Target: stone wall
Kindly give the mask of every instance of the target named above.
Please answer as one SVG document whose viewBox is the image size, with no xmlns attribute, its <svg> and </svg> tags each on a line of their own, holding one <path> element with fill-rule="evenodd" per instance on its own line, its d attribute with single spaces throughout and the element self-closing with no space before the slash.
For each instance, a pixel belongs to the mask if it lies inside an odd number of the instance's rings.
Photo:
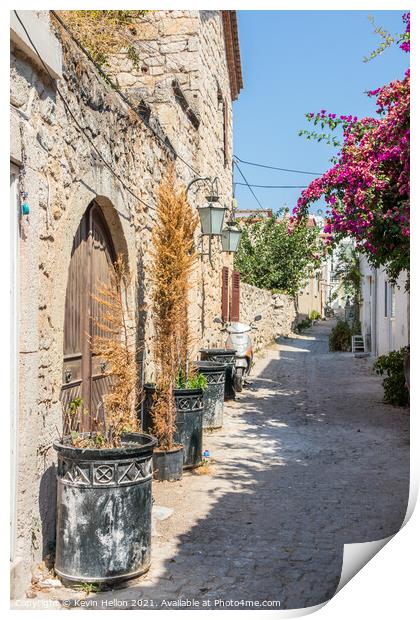
<svg viewBox="0 0 420 620">
<path fill-rule="evenodd" d="M 291 296 L 279 294 L 272 294 L 270 291 L 258 288 L 249 284 L 241 283 L 240 294 L 240 321 L 246 323 L 251 323 L 256 315 L 261 314 L 262 317 L 261 321 L 254 323 L 258 328 L 252 331 L 252 336 L 254 347 L 254 352 L 260 350 L 272 342 L 276 337 L 289 335 L 293 330 L 297 315 L 294 299 Z"/>
<path fill-rule="evenodd" d="M 11 49 L 12 158 L 19 168 L 19 191 L 27 192 L 30 213 L 19 219 L 19 305 L 21 309 L 19 328 L 19 408 L 17 424 L 16 525 L 15 553 L 20 562 L 17 595 L 29 581 L 32 567 L 54 550 L 55 528 L 55 452 L 52 445 L 62 426 L 60 395 L 62 381 L 64 312 L 68 269 L 75 232 L 90 202 L 95 199 L 102 208 L 117 253 L 122 253 L 135 277 L 129 293 L 129 305 L 136 318 L 140 335 L 144 335 L 146 356 L 146 379 L 153 379 L 153 318 L 150 312 L 151 282 L 151 232 L 154 225 L 158 185 L 174 154 L 164 143 L 165 134 L 186 163 L 179 158 L 175 160 L 176 177 L 186 185 L 194 176 L 219 176 L 222 201 L 231 202 L 232 170 L 221 158 L 220 127 L 216 78 L 229 107 L 228 140 L 232 150 L 230 93 L 220 12 L 190 12 L 190 18 L 182 12 L 154 12 L 155 27 L 147 43 L 155 43 L 156 54 L 149 57 L 149 91 L 138 91 L 138 97 L 150 96 L 151 116 L 148 124 L 144 123 L 105 82 L 75 44 L 63 37 L 63 78 L 58 81 L 60 92 L 77 120 L 97 149 L 120 178 L 115 177 L 77 126 L 47 74 L 15 44 Z M 206 254 L 199 258 L 192 278 L 190 319 L 196 348 L 220 345 L 223 339 L 212 319 L 221 312 L 221 266 L 231 266 L 232 258 L 222 253 L 218 240 L 213 240 L 211 265 Z M 165 86 L 173 81 L 173 66 L 165 57 L 179 49 L 183 57 L 177 57 L 183 84 L 196 103 L 201 118 L 199 128 L 194 127 L 171 91 L 155 81 L 160 75 Z M 126 90 L 147 87 L 128 72 L 124 82 L 121 66 L 117 72 L 121 84 Z M 190 197 L 194 205 L 202 204 L 206 193 L 198 186 Z M 172 47 L 161 48 L 160 36 L 167 38 Z M 204 253 L 208 251 L 208 241 L 204 239 Z M 196 247 L 201 248 L 198 229 Z M 163 101 L 157 101 L 161 91 Z"/>
<path fill-rule="evenodd" d="M 126 57 L 118 56 L 111 60 L 110 72 L 132 102 L 138 103 L 143 99 L 150 105 L 154 115 L 181 157 L 200 174 L 218 178 L 221 203 L 230 208 L 232 203 L 232 166 L 233 144 L 232 135 L 233 125 L 229 78 L 227 69 L 223 27 L 220 11 L 166 11 L 149 12 L 139 25 L 137 32 L 141 62 L 136 69 Z M 221 335 L 212 319 L 220 314 L 221 272 L 223 266 L 232 267 L 233 257 L 221 251 L 220 240 L 216 237 L 211 240 L 212 263 L 205 256 L 199 260 L 192 284 L 190 317 L 193 333 L 193 357 L 200 347 L 216 347 L 221 345 Z M 204 186 L 197 184 L 191 188 L 189 198 L 194 205 L 204 204 L 207 193 Z M 206 255 L 209 251 L 209 239 L 205 238 L 198 245 L 199 251 Z M 199 124 L 194 126 L 183 107 L 185 102 L 194 114 Z M 173 90 L 174 79 L 180 86 L 184 100 Z M 185 165 L 183 169 L 189 181 L 195 174 Z M 227 162 L 224 156 L 224 135 L 227 135 Z M 223 99 L 226 107 L 226 130 L 224 131 Z"/>
</svg>

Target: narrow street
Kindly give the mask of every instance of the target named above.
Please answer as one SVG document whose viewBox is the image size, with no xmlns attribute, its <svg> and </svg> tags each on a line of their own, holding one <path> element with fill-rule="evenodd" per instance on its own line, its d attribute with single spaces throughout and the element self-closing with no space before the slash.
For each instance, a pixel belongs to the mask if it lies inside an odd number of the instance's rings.
<svg viewBox="0 0 420 620">
<path fill-rule="evenodd" d="M 6 216 L 9 333 L 5 383 L 10 397 L 9 596 L 4 599 L 11 609 L 176 610 L 313 610 L 333 597 L 367 547 L 345 548 L 345 544 L 369 542 L 377 548 L 401 528 L 408 506 L 410 474 L 410 337 L 410 63 L 410 10 L 305 10 L 298 6 L 285 10 L 273 3 L 273 7 L 242 9 L 19 10 L 9 10 L 10 201 Z M 225 403 L 224 362 L 238 366 L 234 384 L 241 390 L 244 370 L 251 370 L 242 391 Z M 405 575 L 393 571 L 393 602 L 407 601 Z M 356 355 L 345 351 L 352 333 Z M 389 611 L 391 599 L 383 597 L 381 610 Z"/>
<path fill-rule="evenodd" d="M 151 571 L 146 575 L 122 589 L 90 595 L 96 599 L 143 600 L 143 607 L 175 606 L 177 600 L 210 601 L 210 607 L 223 608 L 217 600 L 280 601 L 282 609 L 320 604 L 333 595 L 340 579 L 343 544 L 381 539 L 396 532 L 404 519 L 408 496 L 409 440 L 409 418 L 405 410 L 383 405 L 380 379 L 369 370 L 370 359 L 355 359 L 351 353 L 328 353 L 328 336 L 333 321 L 319 323 L 303 334 L 272 345 L 255 364 L 252 383 L 233 404 L 226 404 L 224 429 L 204 436 L 204 448 L 210 450 L 210 465 L 207 471 L 187 473 L 179 483 L 154 483 L 155 519 Z"/>
</svg>

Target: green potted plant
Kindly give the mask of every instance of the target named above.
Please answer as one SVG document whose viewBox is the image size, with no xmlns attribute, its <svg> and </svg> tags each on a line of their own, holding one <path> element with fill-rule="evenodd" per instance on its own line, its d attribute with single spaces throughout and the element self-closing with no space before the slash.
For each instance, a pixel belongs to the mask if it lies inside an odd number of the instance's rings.
<svg viewBox="0 0 420 620">
<path fill-rule="evenodd" d="M 53 444 L 58 454 L 57 525 L 55 571 L 65 581 L 90 583 L 113 582 L 132 578 L 147 571 L 150 565 L 152 452 L 156 443 L 155 438 L 140 432 L 135 412 L 136 352 L 130 341 L 134 327 L 130 327 L 124 302 L 129 276 L 122 258 L 118 257 L 114 265 L 110 268 L 108 282 L 100 284 L 94 297 L 100 318 L 92 317 L 98 328 L 98 336 L 91 341 L 92 352 L 106 364 L 111 389 L 102 399 L 104 414 L 100 419 L 96 413 L 87 411 L 81 398 L 77 397 L 63 407 L 64 419 L 62 437 Z"/>
<path fill-rule="evenodd" d="M 313 324 L 320 320 L 321 318 L 321 314 L 316 310 L 312 310 L 309 315 L 309 319 L 312 323 Z"/>
<path fill-rule="evenodd" d="M 194 234 L 198 224 L 198 217 L 187 201 L 185 189 L 176 186 L 174 170 L 172 166 L 160 184 L 157 212 L 157 221 L 152 234 L 153 252 L 152 278 L 153 282 L 152 309 L 155 330 L 154 345 L 154 359 L 156 370 L 156 382 L 145 386 L 146 413 L 142 428 L 150 428 L 159 441 L 153 457 L 155 477 L 160 480 L 176 480 L 181 478 L 183 467 L 195 467 L 201 462 L 202 444 L 203 378 L 197 375 L 189 361 L 190 339 L 188 304 L 190 277 L 196 258 Z"/>
</svg>

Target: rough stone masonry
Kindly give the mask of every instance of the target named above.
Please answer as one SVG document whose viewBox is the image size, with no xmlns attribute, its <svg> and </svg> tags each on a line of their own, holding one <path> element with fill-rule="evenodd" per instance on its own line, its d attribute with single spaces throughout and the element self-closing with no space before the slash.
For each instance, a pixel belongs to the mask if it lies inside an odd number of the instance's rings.
<svg viewBox="0 0 420 620">
<path fill-rule="evenodd" d="M 179 181 L 186 184 L 195 176 L 218 177 L 221 202 L 230 208 L 232 200 L 232 99 L 236 98 L 241 87 L 240 66 L 234 63 L 232 17 L 221 11 L 152 11 L 137 33 L 142 62 L 137 72 L 120 58 L 111 59 L 111 75 L 135 106 L 145 99 L 151 114 L 145 123 L 101 77 L 90 61 L 57 25 L 47 11 L 19 11 L 35 41 L 59 36 L 59 54 L 62 58 L 61 77 L 52 81 L 34 53 L 14 34 L 11 49 L 11 159 L 18 169 L 18 191 L 16 208 L 20 210 L 21 192 L 26 192 L 29 214 L 20 217 L 18 233 L 19 259 L 19 346 L 18 415 L 16 435 L 15 477 L 12 491 L 15 503 L 13 531 L 13 595 L 20 595 L 30 582 L 32 568 L 55 549 L 55 455 L 51 444 L 60 432 L 62 412 L 60 402 L 63 361 L 63 326 L 68 267 L 75 233 L 88 206 L 94 198 L 102 210 L 117 253 L 123 253 L 136 279 L 129 293 L 129 305 L 145 338 L 146 374 L 149 381 L 153 375 L 151 352 L 153 322 L 147 310 L 150 293 L 150 243 L 159 181 L 176 153 L 175 166 Z M 231 266 L 232 258 L 221 252 L 219 241 L 214 238 L 212 265 L 205 255 L 197 262 L 191 293 L 191 323 L 197 347 L 221 345 L 221 337 L 212 320 L 220 312 L 221 266 Z M 193 205 L 201 205 L 206 195 L 197 185 L 190 195 Z M 208 240 L 204 240 L 203 252 L 208 252 Z M 197 247 L 202 247 L 197 229 Z M 110 166 L 120 180 L 109 171 Z"/>
</svg>

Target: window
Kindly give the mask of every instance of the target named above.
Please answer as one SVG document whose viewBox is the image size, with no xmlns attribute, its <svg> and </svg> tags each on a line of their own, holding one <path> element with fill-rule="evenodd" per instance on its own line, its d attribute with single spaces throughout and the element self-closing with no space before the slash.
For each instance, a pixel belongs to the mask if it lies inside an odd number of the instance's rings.
<svg viewBox="0 0 420 620">
<path fill-rule="evenodd" d="M 217 93 L 217 102 L 218 110 L 222 112 L 222 116 L 223 148 L 224 166 L 226 167 L 229 162 L 229 126 L 228 121 L 229 121 L 227 100 L 223 95 L 219 82 L 216 79 Z"/>
<path fill-rule="evenodd" d="M 223 143 L 224 163 L 225 168 L 228 163 L 229 148 L 228 139 L 228 106 L 225 97 L 223 100 Z"/>
<path fill-rule="evenodd" d="M 393 318 L 395 317 L 396 305 L 396 301 L 395 286 L 391 284 L 390 289 L 390 317 Z"/>
<path fill-rule="evenodd" d="M 388 316 L 388 283 L 389 282 L 385 281 L 384 286 L 384 317 L 387 318 Z"/>
</svg>

